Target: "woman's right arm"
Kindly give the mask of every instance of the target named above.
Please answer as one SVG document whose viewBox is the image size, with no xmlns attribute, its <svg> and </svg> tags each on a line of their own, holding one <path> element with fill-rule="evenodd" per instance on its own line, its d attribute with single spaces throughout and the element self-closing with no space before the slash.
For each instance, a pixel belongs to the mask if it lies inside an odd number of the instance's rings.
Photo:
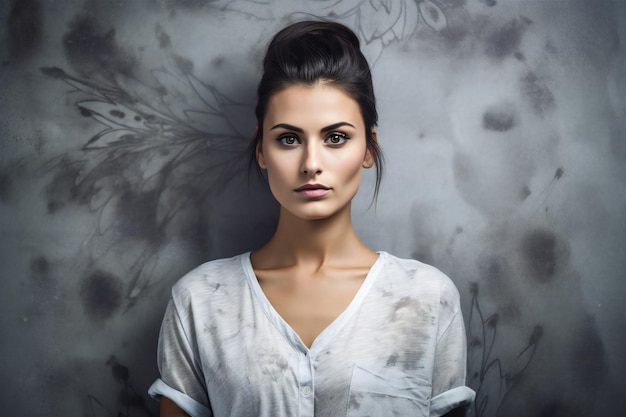
<svg viewBox="0 0 626 417">
<path fill-rule="evenodd" d="M 171 400 L 167 397 L 161 396 L 160 399 L 160 417 L 188 417 L 190 416 L 179 407 Z"/>
<path fill-rule="evenodd" d="M 159 399 L 161 416 L 168 417 L 204 416 L 212 417 L 209 399 L 205 384 L 203 371 L 199 357 L 200 351 L 196 337 L 196 324 L 193 319 L 196 316 L 191 309 L 187 291 L 173 291 L 165 313 L 161 327 L 157 352 L 157 359 L 160 376 L 152 385 L 149 390 L 149 394 L 154 398 Z"/>
</svg>

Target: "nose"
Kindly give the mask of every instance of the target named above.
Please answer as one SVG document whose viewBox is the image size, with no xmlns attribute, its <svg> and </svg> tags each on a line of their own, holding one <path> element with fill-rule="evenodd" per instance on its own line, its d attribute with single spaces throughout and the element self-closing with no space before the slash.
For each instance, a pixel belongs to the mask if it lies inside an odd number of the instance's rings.
<svg viewBox="0 0 626 417">
<path fill-rule="evenodd" d="M 316 144 L 311 141 L 304 148 L 304 152 L 302 156 L 302 165 L 301 170 L 303 174 L 308 175 L 314 175 L 318 174 L 322 172 L 322 167 L 320 155 L 320 150 Z"/>
</svg>

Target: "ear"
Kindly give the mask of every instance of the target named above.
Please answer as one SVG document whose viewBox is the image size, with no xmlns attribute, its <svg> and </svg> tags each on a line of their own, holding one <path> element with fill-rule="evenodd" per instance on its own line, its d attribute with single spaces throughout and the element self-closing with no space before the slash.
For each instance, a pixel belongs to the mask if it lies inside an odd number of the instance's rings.
<svg viewBox="0 0 626 417">
<path fill-rule="evenodd" d="M 258 164 L 261 169 L 266 169 L 266 166 L 263 154 L 262 145 L 262 139 L 257 142 L 256 147 L 255 154 L 256 152 L 256 159 Z M 258 133 L 258 124 L 255 131 L 255 138 Z"/>
<path fill-rule="evenodd" d="M 364 159 L 362 165 L 364 168 L 368 169 L 374 166 L 375 161 L 373 156 L 369 148 L 367 148 L 365 154 Z M 377 130 L 374 128 L 371 133 L 373 138 L 375 142 L 378 142 L 377 134 Z"/>
</svg>

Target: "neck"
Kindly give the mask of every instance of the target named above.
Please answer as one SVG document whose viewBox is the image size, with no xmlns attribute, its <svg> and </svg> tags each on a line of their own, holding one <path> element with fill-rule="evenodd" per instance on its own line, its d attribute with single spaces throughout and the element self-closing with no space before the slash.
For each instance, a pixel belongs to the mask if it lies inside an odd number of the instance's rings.
<svg viewBox="0 0 626 417">
<path fill-rule="evenodd" d="M 354 229 L 351 218 L 350 208 L 349 207 L 332 217 L 318 220 L 307 220 L 299 218 L 281 208 L 278 226 L 274 235 L 266 247 L 271 249 L 271 253 L 280 254 L 280 262 L 286 265 L 303 264 L 313 264 L 319 266 L 338 259 L 343 259 L 364 250 L 369 251 L 365 245 L 360 241 Z"/>
</svg>

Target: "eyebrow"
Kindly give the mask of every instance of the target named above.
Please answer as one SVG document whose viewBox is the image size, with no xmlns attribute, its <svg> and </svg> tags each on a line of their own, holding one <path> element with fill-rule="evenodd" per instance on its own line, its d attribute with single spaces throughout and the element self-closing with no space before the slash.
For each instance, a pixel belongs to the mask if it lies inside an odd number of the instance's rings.
<svg viewBox="0 0 626 417">
<path fill-rule="evenodd" d="M 338 128 L 344 126 L 349 126 L 355 129 L 355 126 L 347 122 L 343 121 L 341 122 L 335 123 L 325 127 L 320 130 L 322 133 L 330 131 Z M 288 130 L 294 131 L 299 133 L 303 133 L 303 129 L 289 124 L 281 123 L 272 127 L 270 130 L 273 130 L 278 128 L 282 128 Z"/>
</svg>

